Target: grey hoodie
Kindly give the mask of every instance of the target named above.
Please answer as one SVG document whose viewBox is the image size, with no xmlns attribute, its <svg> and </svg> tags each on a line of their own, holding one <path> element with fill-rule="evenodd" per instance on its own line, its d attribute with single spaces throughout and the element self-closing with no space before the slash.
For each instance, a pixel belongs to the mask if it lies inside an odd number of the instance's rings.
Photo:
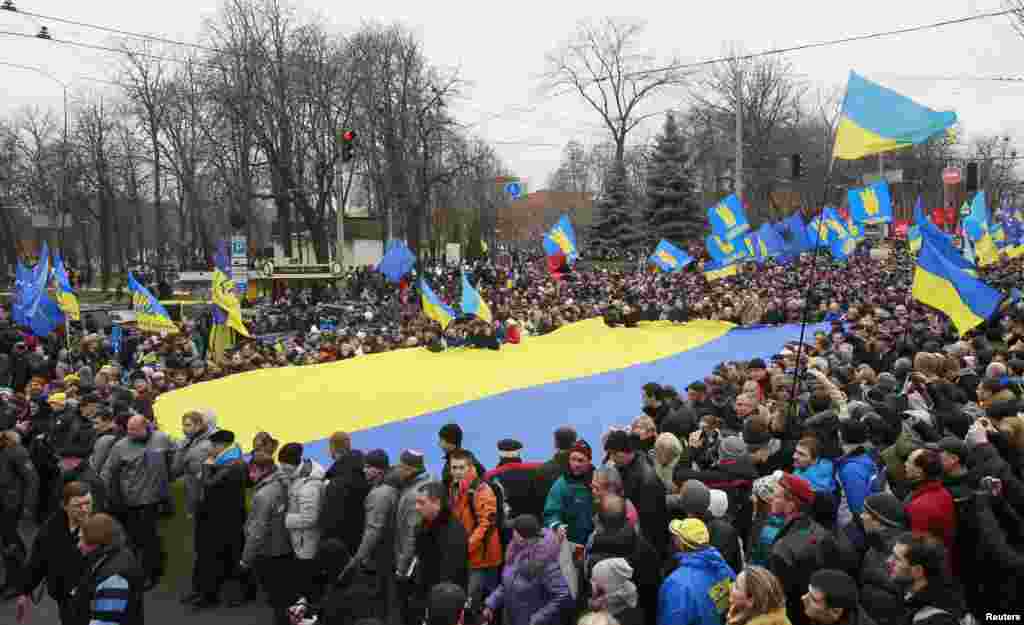
<svg viewBox="0 0 1024 625">
<path fill-rule="evenodd" d="M 396 507 L 395 526 L 395 558 L 396 570 L 404 575 L 411 564 L 415 553 L 415 535 L 421 520 L 419 513 L 415 509 L 416 498 L 422 486 L 433 479 L 426 471 L 412 478 L 401 490 Z"/>
</svg>

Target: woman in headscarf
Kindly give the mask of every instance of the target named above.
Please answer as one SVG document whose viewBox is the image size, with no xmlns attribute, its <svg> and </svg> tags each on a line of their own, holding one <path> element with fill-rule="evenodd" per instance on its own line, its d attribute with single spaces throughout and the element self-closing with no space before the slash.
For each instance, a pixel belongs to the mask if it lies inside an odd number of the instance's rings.
<svg viewBox="0 0 1024 625">
<path fill-rule="evenodd" d="M 512 521 L 513 539 L 509 546 L 500 584 L 486 600 L 482 616 L 482 623 L 491 623 L 496 610 L 502 610 L 504 625 L 556 625 L 561 622 L 563 612 L 574 604 L 559 562 L 560 543 L 556 535 L 548 529 L 542 529 L 537 518 L 532 515 L 521 515 Z"/>
<path fill-rule="evenodd" d="M 589 604 L 591 610 L 608 612 L 621 625 L 642 625 L 645 621 L 643 609 L 638 605 L 638 590 L 632 580 L 634 571 L 625 558 L 609 558 L 599 562 L 594 568 L 591 576 L 592 594 Z"/>
</svg>

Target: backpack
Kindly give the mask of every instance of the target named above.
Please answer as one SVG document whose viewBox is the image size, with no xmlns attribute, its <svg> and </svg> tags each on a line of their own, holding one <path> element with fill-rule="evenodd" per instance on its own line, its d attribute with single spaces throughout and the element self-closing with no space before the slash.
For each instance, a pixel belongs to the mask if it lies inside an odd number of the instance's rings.
<svg viewBox="0 0 1024 625">
<path fill-rule="evenodd" d="M 475 495 L 481 484 L 485 484 L 491 488 L 496 500 L 496 514 L 491 525 L 485 533 L 483 540 L 485 548 L 493 531 L 498 530 L 503 554 L 511 538 L 511 533 L 506 527 L 506 523 L 509 512 L 506 501 L 504 487 L 496 477 L 488 480 L 477 478 L 471 484 L 468 491 L 469 509 L 473 517 L 474 525 L 479 525 L 475 503 Z"/>
<path fill-rule="evenodd" d="M 912 618 L 912 623 L 916 623 L 941 614 L 951 615 L 948 611 L 930 606 L 927 606 L 915 612 Z M 959 620 L 959 625 L 976 625 L 977 621 L 970 612 L 966 612 Z"/>
</svg>

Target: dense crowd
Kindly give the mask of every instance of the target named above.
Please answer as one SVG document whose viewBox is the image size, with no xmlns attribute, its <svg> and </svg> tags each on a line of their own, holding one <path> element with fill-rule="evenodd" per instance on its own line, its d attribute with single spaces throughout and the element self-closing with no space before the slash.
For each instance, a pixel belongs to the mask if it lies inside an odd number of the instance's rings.
<svg viewBox="0 0 1024 625">
<path fill-rule="evenodd" d="M 477 264 L 468 268 L 495 315 L 493 325 L 466 319 L 445 332 L 421 314 L 414 286 L 395 289 L 367 271 L 354 276 L 332 330 L 314 329 L 269 342 L 246 341 L 222 358 L 205 357 L 202 324 L 187 324 L 181 335 L 139 338 L 111 354 L 109 338 L 90 333 L 69 349 L 56 336 L 36 340 L 0 320 L 0 529 L 7 596 L 16 600 L 17 620 L 27 618 L 43 580 L 65 623 L 143 623 L 144 593 L 160 581 L 167 560 L 158 529 L 160 516 L 185 513 L 194 522 L 195 560 L 186 601 L 195 610 L 265 598 L 275 623 L 562 625 L 579 621 L 588 625 L 945 625 L 1021 613 L 1024 570 L 1024 419 L 1019 415 L 1024 371 L 1024 309 L 1009 299 L 997 316 L 964 337 L 957 336 L 945 317 L 908 299 L 913 260 L 899 250 L 884 259 L 861 255 L 842 265 L 807 258 L 709 283 L 696 271 L 668 275 L 578 268 L 554 282 L 540 263 Z M 467 343 L 492 349 L 596 316 L 613 325 L 709 318 L 756 325 L 799 321 L 805 313 L 828 327 L 761 359 L 722 362 L 705 378 L 622 391 L 639 394 L 638 417 L 593 442 L 580 439 L 571 424 L 552 423 L 552 450 L 525 450 L 513 437 L 495 442 L 501 462 L 486 468 L 462 444 L 462 424 L 447 424 L 437 433 L 443 473 L 431 476 L 423 450 L 359 450 L 357 433 L 330 435 L 331 467 L 310 460 L 299 442 L 280 443 L 264 431 L 246 448 L 202 406 L 182 416 L 183 439 L 173 441 L 153 420 L 153 403 L 161 393 L 242 370 L 330 361 L 396 348 L 442 349 Z M 429 267 L 426 272 L 440 298 L 457 302 L 458 268 Z M 1007 292 L 1019 284 L 1020 264 L 1014 260 L 986 271 L 986 280 Z M 24 546 L 18 527 L 24 517 L 40 526 L 33 546 Z M 184 481 L 184 509 L 175 510 L 169 484 Z"/>
</svg>

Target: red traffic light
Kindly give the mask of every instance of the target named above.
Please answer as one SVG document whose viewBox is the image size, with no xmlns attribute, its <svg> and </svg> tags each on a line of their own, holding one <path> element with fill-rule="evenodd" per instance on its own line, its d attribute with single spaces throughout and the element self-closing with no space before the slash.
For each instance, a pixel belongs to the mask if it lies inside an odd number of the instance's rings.
<svg viewBox="0 0 1024 625">
<path fill-rule="evenodd" d="M 350 131 L 344 131 L 342 135 L 343 140 L 347 142 L 352 142 L 355 138 L 355 134 L 354 132 L 349 130 Z"/>
</svg>

